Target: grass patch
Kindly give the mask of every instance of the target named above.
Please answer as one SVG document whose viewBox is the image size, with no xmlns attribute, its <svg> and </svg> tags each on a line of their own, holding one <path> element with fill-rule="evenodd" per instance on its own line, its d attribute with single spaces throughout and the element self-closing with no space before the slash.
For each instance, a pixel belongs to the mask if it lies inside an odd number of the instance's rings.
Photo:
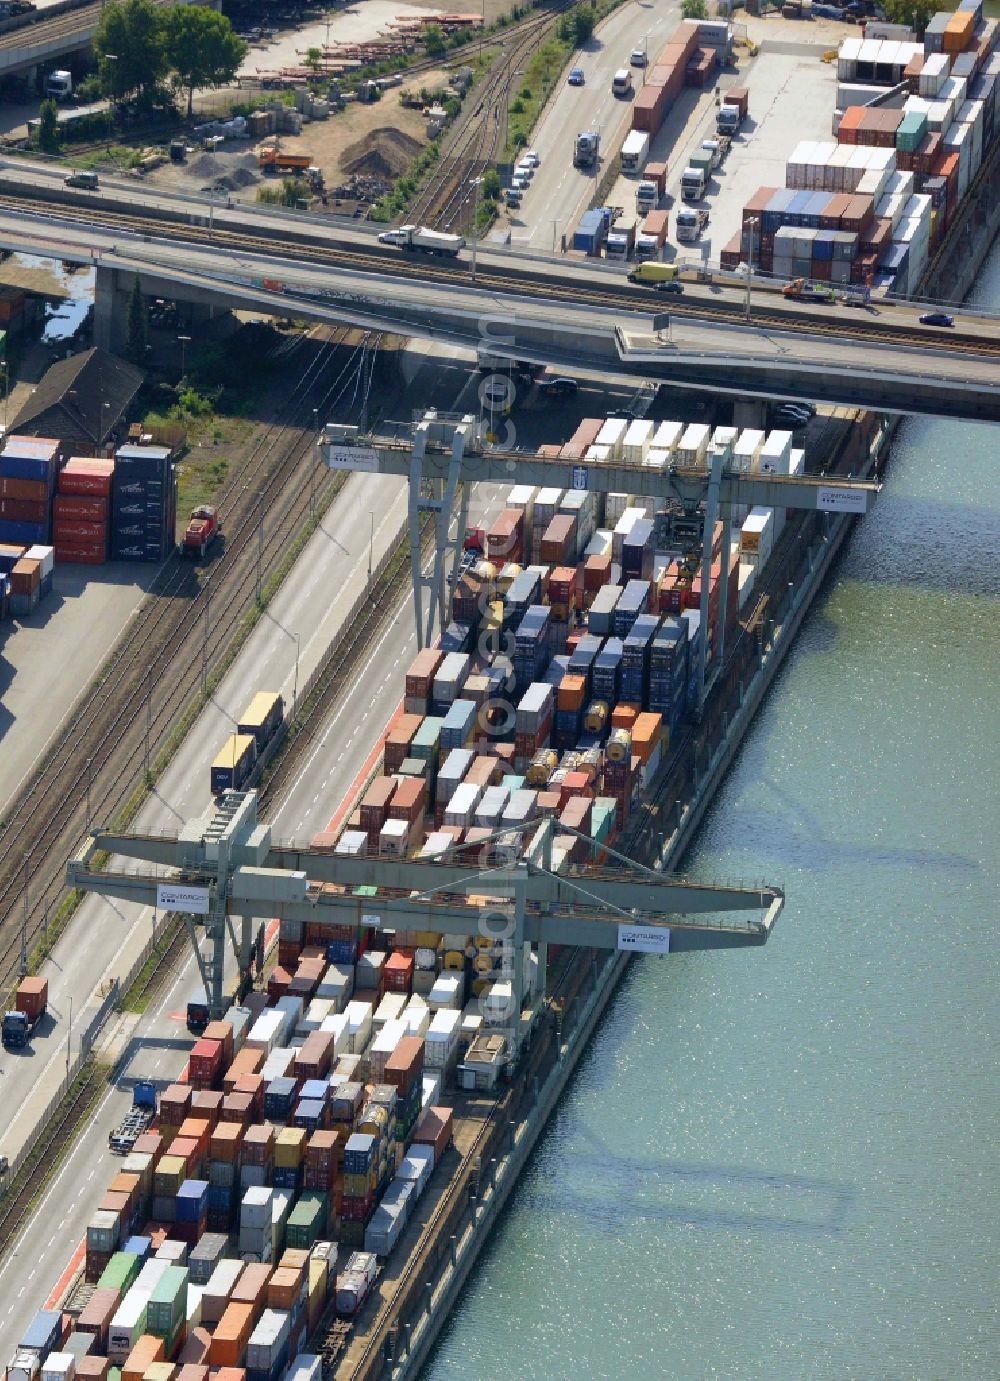
<svg viewBox="0 0 1000 1381">
<path fill-rule="evenodd" d="M 151 989 L 151 983 L 154 975 L 171 948 L 183 926 L 183 922 L 175 916 L 167 920 L 156 939 L 153 950 L 128 990 L 121 998 L 121 1010 L 143 1014 L 155 994 Z"/>
<path fill-rule="evenodd" d="M 575 11 L 571 10 L 562 18 L 553 36 L 539 47 L 524 70 L 519 88 L 512 92 L 508 112 L 507 139 L 502 161 L 514 161 L 519 150 L 530 145 L 531 135 L 558 79 L 579 45 L 574 19 Z M 600 0 L 593 8 L 577 6 L 592 17 L 594 28 L 620 4 L 623 0 Z"/>
</svg>

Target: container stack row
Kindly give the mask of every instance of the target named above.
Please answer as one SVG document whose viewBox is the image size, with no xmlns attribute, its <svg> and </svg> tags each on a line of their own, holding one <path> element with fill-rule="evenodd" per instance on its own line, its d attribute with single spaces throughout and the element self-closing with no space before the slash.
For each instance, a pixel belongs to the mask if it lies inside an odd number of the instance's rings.
<svg viewBox="0 0 1000 1381">
<path fill-rule="evenodd" d="M 888 85 L 910 90 L 899 106 L 860 104 L 845 99 L 835 118 L 836 142 L 802 141 L 786 164 L 786 187 L 762 187 L 744 208 L 741 230 L 721 252 L 722 267 L 732 269 L 742 262 L 781 278 L 808 278 L 818 282 L 863 284 L 880 292 L 902 296 L 915 291 L 1000 127 L 998 22 L 982 18 L 980 0 L 967 0 L 956 12 L 934 16 L 921 43 L 881 39 L 844 39 L 837 65 L 841 83 L 873 82 L 872 96 Z"/>
<path fill-rule="evenodd" d="M 102 564 L 107 560 L 163 561 L 173 548 L 176 513 L 176 485 L 168 448 L 134 445 L 120 447 L 115 458 L 68 456 L 58 440 L 11 435 L 0 450 L 0 548 L 18 549 L 23 556 L 30 547 L 52 548 L 55 563 Z"/>
</svg>

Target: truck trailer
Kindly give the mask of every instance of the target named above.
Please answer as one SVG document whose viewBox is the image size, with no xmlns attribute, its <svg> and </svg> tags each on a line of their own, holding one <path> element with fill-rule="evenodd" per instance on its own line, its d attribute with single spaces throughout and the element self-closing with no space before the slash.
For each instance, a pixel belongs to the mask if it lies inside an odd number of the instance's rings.
<svg viewBox="0 0 1000 1381">
<path fill-rule="evenodd" d="M 28 1043 L 31 1035 L 47 1010 L 48 978 L 26 977 L 20 981 L 15 994 L 14 1008 L 4 1014 L 0 1031 L 4 1046 L 11 1048 L 24 1048 Z"/>
<path fill-rule="evenodd" d="M 623 143 L 620 158 L 622 172 L 628 174 L 637 174 L 641 173 L 649 153 L 650 138 L 648 133 L 636 130 L 632 130 L 626 137 Z"/>
<path fill-rule="evenodd" d="M 426 253 L 439 256 L 454 257 L 465 247 L 465 241 L 462 236 L 433 230 L 429 228 L 410 224 L 402 226 L 394 230 L 381 233 L 379 239 L 381 243 L 392 244 L 405 251 Z"/>
</svg>

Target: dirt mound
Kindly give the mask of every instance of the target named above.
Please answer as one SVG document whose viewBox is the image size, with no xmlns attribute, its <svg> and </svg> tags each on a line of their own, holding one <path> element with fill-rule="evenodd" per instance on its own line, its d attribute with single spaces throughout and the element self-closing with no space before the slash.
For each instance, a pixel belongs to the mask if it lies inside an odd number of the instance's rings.
<svg viewBox="0 0 1000 1381">
<path fill-rule="evenodd" d="M 372 131 L 368 136 L 345 149 L 342 164 L 345 172 L 358 176 L 390 180 L 402 176 L 422 147 L 418 140 L 392 127 L 381 127 Z"/>
</svg>

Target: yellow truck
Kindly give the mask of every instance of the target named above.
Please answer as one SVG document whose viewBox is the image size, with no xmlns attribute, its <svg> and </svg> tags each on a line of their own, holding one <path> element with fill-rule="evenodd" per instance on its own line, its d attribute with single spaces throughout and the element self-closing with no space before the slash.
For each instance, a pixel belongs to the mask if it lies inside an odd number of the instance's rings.
<svg viewBox="0 0 1000 1381">
<path fill-rule="evenodd" d="M 628 281 L 635 283 L 656 283 L 675 280 L 679 275 L 678 265 L 661 262 L 656 260 L 647 260 L 638 264 L 628 275 Z"/>
</svg>

